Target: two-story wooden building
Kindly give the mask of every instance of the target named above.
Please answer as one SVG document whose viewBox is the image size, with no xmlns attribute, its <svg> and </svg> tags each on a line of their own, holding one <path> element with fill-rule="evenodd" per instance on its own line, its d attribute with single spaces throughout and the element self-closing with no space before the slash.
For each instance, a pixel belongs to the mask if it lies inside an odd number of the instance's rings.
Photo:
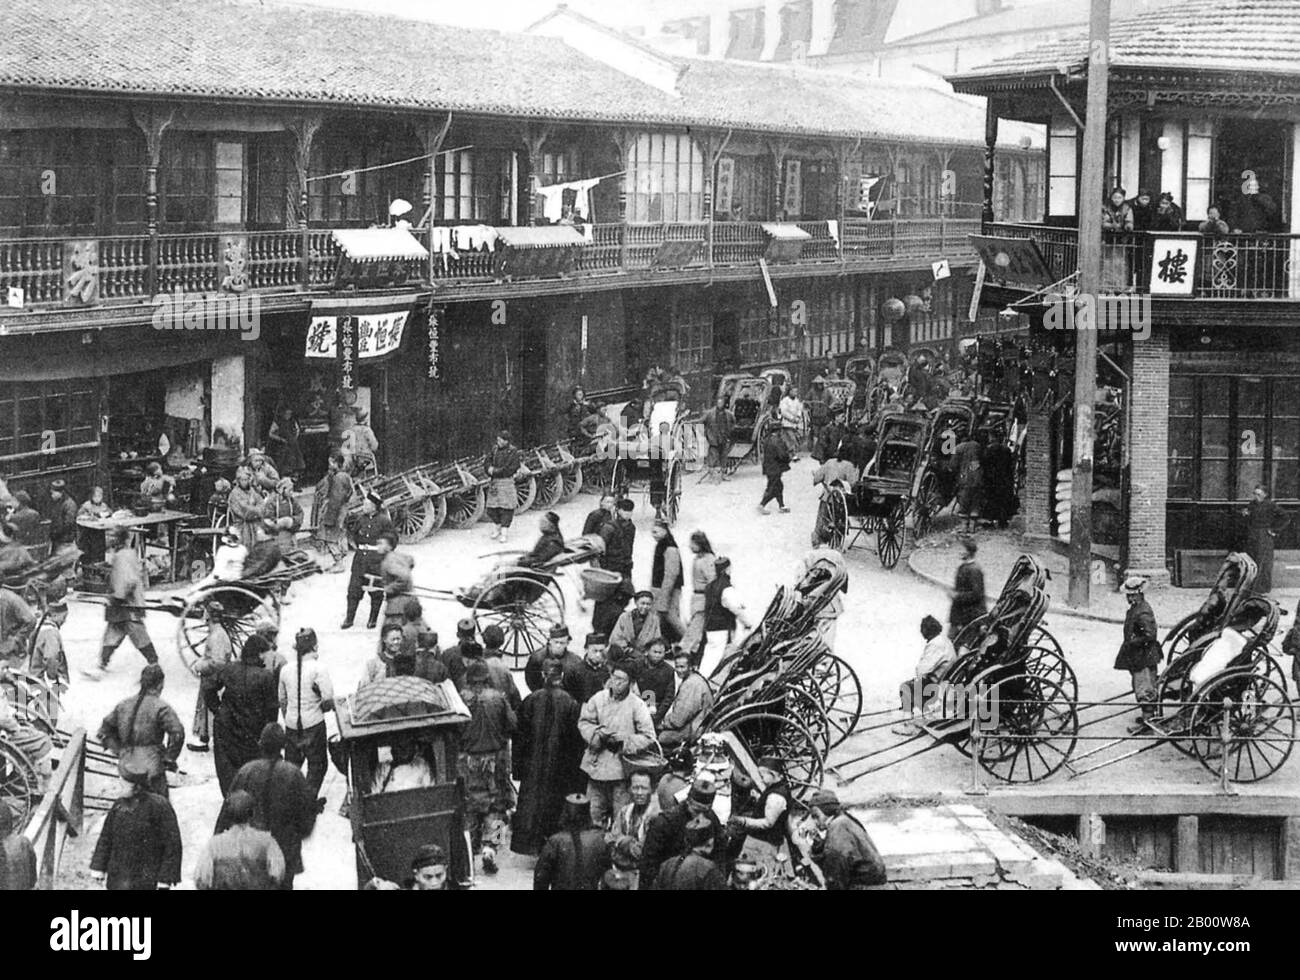
<svg viewBox="0 0 1300 980">
<path fill-rule="evenodd" d="M 522 34 L 475 31 L 351 12 L 222 0 L 14 0 L 0 9 L 7 44 L 0 52 L 0 474 L 36 488 L 61 475 L 81 494 L 127 454 L 132 468 L 158 453 L 159 436 L 191 458 L 224 437 L 257 446 L 282 408 L 300 420 L 311 478 L 348 390 L 371 412 L 384 470 L 482 450 L 496 427 L 509 426 L 524 443 L 550 435 L 573 384 L 597 393 L 634 386 L 655 363 L 681 368 L 704 401 L 718 371 L 780 363 L 812 371 L 859 346 L 946 341 L 967 306 L 984 155 L 982 111 L 965 98 L 786 67 L 742 66 L 668 57 L 563 13 Z M 1034 126 L 1005 131 L 1003 151 L 1020 164 L 1016 198 L 1032 207 L 1042 163 Z M 882 321 L 885 300 L 929 291 L 930 304 L 907 321 Z M 408 201 L 410 230 L 392 230 L 391 204 Z M 954 274 L 936 282 L 931 264 L 944 258 Z"/>
<path fill-rule="evenodd" d="M 1154 205 L 1165 191 L 1181 211 L 1181 222 L 1162 219 L 1153 230 L 1104 231 L 1103 287 L 1135 304 L 1149 302 L 1152 329 L 1103 346 L 1105 371 L 1127 388 L 1126 564 L 1161 575 L 1181 550 L 1239 547 L 1243 537 L 1242 508 L 1260 484 L 1295 517 L 1300 517 L 1300 242 L 1300 60 L 1300 5 L 1293 0 L 1182 0 L 1110 24 L 1106 189 L 1122 187 L 1129 200 L 1148 189 Z M 1081 208 L 1101 208 L 1104 202 L 1079 200 L 1080 141 L 1090 60 L 1087 36 L 1040 47 L 950 79 L 958 91 L 987 96 L 990 134 L 1001 120 L 1033 121 L 1049 127 L 1048 186 L 1043 212 L 1034 223 L 1007 222 L 990 201 L 984 231 L 1013 254 L 1016 240 L 1032 240 L 1047 265 L 1046 276 L 989 267 L 993 310 L 1014 301 L 1038 328 L 1045 310 L 1036 287 L 1065 281 L 1077 271 L 1077 218 Z M 1070 465 L 1069 409 L 1044 407 L 1031 420 L 1028 494 L 1022 505 L 1031 531 L 1056 533 L 1053 473 Z M 1300 521 L 1293 521 L 1278 546 L 1294 548 L 1300 539 Z M 1222 223 L 1206 217 L 1213 206 Z"/>
</svg>

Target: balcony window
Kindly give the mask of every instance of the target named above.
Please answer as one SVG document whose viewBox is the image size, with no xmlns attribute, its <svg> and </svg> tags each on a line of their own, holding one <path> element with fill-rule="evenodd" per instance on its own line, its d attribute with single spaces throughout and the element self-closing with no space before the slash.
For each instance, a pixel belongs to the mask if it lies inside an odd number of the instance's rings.
<svg viewBox="0 0 1300 980">
<path fill-rule="evenodd" d="M 1075 216 L 1077 212 L 1078 174 L 1078 132 L 1072 120 L 1062 116 L 1056 116 L 1049 127 L 1048 146 L 1049 171 L 1048 176 L 1048 214 L 1055 216 Z"/>
<path fill-rule="evenodd" d="M 90 130 L 0 130 L 0 233 L 12 237 L 77 237 L 111 233 L 120 223 L 129 225 L 143 220 L 144 175 L 141 159 L 143 139 L 135 134 Z"/>
<path fill-rule="evenodd" d="M 434 219 L 441 223 L 480 223 L 492 225 L 514 225 L 514 192 L 516 169 L 515 153 L 503 150 L 473 150 L 439 156 L 435 176 L 436 189 Z"/>
<path fill-rule="evenodd" d="M 642 134 L 632 146 L 628 155 L 626 182 L 627 192 L 627 219 L 633 222 L 669 222 L 698 221 L 703 219 L 704 160 L 699 147 L 689 135 L 659 134 Z"/>
<path fill-rule="evenodd" d="M 821 160 L 804 160 L 802 168 L 802 208 L 797 216 L 806 220 L 834 219 L 838 217 L 837 182 L 837 170 L 834 162 Z"/>
<path fill-rule="evenodd" d="M 417 142 L 383 128 L 363 127 L 343 128 L 318 134 L 312 145 L 310 174 L 313 178 L 308 185 L 310 221 L 316 225 L 350 227 L 388 224 L 388 206 L 397 197 L 409 201 L 416 209 L 412 223 L 422 218 L 427 160 L 413 160 L 400 166 L 386 166 L 381 169 L 365 169 L 416 157 L 421 151 Z"/>
<path fill-rule="evenodd" d="M 167 231 L 205 230 L 213 223 L 215 210 L 214 144 L 209 134 L 184 132 L 169 135 L 165 140 L 160 175 L 161 192 L 160 200 L 162 228 Z"/>
<path fill-rule="evenodd" d="M 1168 492 L 1169 500 L 1218 501 L 1247 501 L 1257 483 L 1268 487 L 1276 500 L 1300 500 L 1300 378 L 1278 377 L 1174 376 L 1170 380 L 1170 404 Z"/>
</svg>

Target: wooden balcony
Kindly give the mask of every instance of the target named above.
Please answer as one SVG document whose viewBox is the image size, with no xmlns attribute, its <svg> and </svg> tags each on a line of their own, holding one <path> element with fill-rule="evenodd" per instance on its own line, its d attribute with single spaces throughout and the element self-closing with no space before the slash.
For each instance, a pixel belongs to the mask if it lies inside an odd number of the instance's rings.
<svg viewBox="0 0 1300 980">
<path fill-rule="evenodd" d="M 1164 255 L 1156 256 L 1157 239 L 1184 238 L 1196 244 L 1196 261 L 1185 270 L 1192 284 L 1191 298 L 1253 301 L 1300 300 L 1300 235 L 1268 234 L 1202 236 L 1192 232 L 1151 232 L 1133 233 L 1103 232 L 1103 290 L 1149 293 L 1153 263 Z M 1034 240 L 1054 280 L 1061 281 L 1078 271 L 1078 233 L 1076 228 L 1012 223 L 989 223 L 983 233 L 1002 238 L 1028 238 Z"/>
<path fill-rule="evenodd" d="M 255 292 L 262 295 L 322 294 L 333 290 L 341 253 L 329 229 L 118 236 L 90 239 L 23 238 L 0 241 L 0 317 L 23 313 L 130 306 L 172 293 Z M 770 237 L 758 222 L 704 222 L 597 224 L 591 227 L 588 243 L 578 248 L 570 268 L 558 273 L 523 277 L 524 283 L 552 281 L 547 291 L 571 281 L 594 280 L 653 285 L 657 276 L 673 282 L 724 276 L 749 276 L 760 258 L 767 258 L 775 273 L 920 268 L 941 257 L 960 264 L 974 258 L 968 235 L 980 231 L 977 219 L 929 217 L 886 221 L 851 218 L 839 225 L 825 221 L 801 221 L 796 224 L 811 237 L 800 241 L 797 258 L 778 259 L 769 254 Z M 474 290 L 500 282 L 494 253 L 484 250 L 434 254 L 429 264 L 412 264 L 406 288 Z M 414 233 L 428 248 L 432 235 L 426 230 Z"/>
</svg>

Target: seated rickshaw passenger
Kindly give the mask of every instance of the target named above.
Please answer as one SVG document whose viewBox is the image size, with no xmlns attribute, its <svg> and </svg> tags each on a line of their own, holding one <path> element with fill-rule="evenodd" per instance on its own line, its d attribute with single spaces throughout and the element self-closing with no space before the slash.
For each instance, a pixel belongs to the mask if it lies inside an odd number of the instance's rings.
<svg viewBox="0 0 1300 980">
<path fill-rule="evenodd" d="M 853 462 L 833 455 L 824 461 L 813 473 L 812 481 L 814 486 L 821 485 L 828 487 L 839 485 L 846 489 L 851 488 L 860 478 L 860 470 Z"/>
<path fill-rule="evenodd" d="M 539 568 L 563 554 L 565 550 L 565 542 L 560 529 L 558 515 L 554 512 L 547 512 L 539 519 L 540 536 L 530 551 L 518 559 L 518 564 L 526 568 Z"/>
<path fill-rule="evenodd" d="M 389 759 L 380 759 L 369 791 L 374 794 L 426 787 L 434 784 L 433 773 L 416 740 L 408 736 L 395 739 L 389 751 Z"/>
<path fill-rule="evenodd" d="M 221 582 L 239 582 L 245 578 L 245 564 L 249 556 L 249 550 L 243 546 L 237 533 L 227 528 L 216 547 L 212 572 L 194 585 L 194 591 Z"/>
<path fill-rule="evenodd" d="M 283 556 L 278 543 L 271 535 L 269 530 L 261 524 L 254 527 L 254 544 L 243 561 L 242 576 L 243 581 L 252 581 L 265 577 L 279 566 Z"/>
</svg>

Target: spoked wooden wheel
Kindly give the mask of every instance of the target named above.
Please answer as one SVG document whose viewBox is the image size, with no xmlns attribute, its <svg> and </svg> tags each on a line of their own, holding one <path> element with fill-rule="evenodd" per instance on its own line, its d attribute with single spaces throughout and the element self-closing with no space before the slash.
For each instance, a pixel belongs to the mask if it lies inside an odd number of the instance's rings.
<svg viewBox="0 0 1300 980">
<path fill-rule="evenodd" d="M 608 490 L 617 498 L 621 499 L 627 496 L 631 485 L 634 468 L 626 459 L 616 459 L 612 465 Z"/>
<path fill-rule="evenodd" d="M 564 489 L 564 481 L 562 473 L 558 469 L 536 476 L 537 486 L 536 499 L 532 505 L 538 509 L 549 509 L 559 503 L 563 495 Z"/>
<path fill-rule="evenodd" d="M 911 501 L 910 514 L 914 537 L 917 541 L 923 538 L 930 530 L 933 517 L 939 509 L 937 479 L 933 473 L 927 473 L 922 479 L 917 496 Z"/>
<path fill-rule="evenodd" d="M 793 794 L 797 799 L 805 800 L 822 785 L 824 759 L 812 734 L 800 721 L 786 715 L 767 712 L 749 712 L 743 710 L 718 723 L 714 730 L 734 732 L 755 760 L 768 755 L 781 758 Z"/>
<path fill-rule="evenodd" d="M 584 479 L 583 464 L 576 463 L 561 472 L 562 482 L 562 491 L 559 503 L 568 502 L 582 490 Z"/>
<path fill-rule="evenodd" d="M 1035 646 L 1030 649 L 1022 665 L 1024 672 L 1038 678 L 1045 678 L 1060 686 L 1071 701 L 1078 701 L 1078 683 L 1074 670 L 1060 653 L 1048 647 Z"/>
<path fill-rule="evenodd" d="M 1202 650 L 1189 656 L 1185 648 L 1183 654 L 1174 660 L 1157 678 L 1157 702 L 1163 719 L 1173 719 L 1182 712 L 1185 718 L 1190 716 L 1191 705 L 1186 703 L 1193 700 L 1194 689 L 1189 676 L 1191 670 L 1199 661 Z M 1190 757 L 1195 757 L 1195 750 L 1186 737 L 1188 730 L 1187 725 L 1174 724 L 1165 727 L 1171 734 L 1168 742 L 1181 753 Z"/>
<path fill-rule="evenodd" d="M 890 569 L 895 567 L 902 553 L 905 544 L 906 530 L 906 518 L 907 504 L 899 499 L 881 519 L 876 531 L 878 557 L 883 568 Z"/>
<path fill-rule="evenodd" d="M 1029 635 L 1028 642 L 1034 646 L 1050 649 L 1060 657 L 1064 657 L 1064 651 L 1055 637 L 1040 624 L 1035 627 Z"/>
<path fill-rule="evenodd" d="M 446 497 L 440 496 L 435 498 L 426 497 L 403 504 L 394 505 L 390 511 L 395 530 L 401 543 L 408 545 L 417 543 L 433 533 L 444 522 L 447 511 Z"/>
<path fill-rule="evenodd" d="M 861 716 L 863 702 L 861 685 L 855 671 L 844 660 L 832 654 L 823 654 L 801 678 L 801 684 L 815 694 L 830 723 L 832 736 L 828 749 L 836 747 L 852 734 Z"/>
<path fill-rule="evenodd" d="M 1228 780 L 1241 783 L 1261 781 L 1276 772 L 1290 755 L 1296 731 L 1295 710 L 1284 690 L 1271 677 L 1241 672 L 1230 672 L 1211 679 L 1198 691 L 1190 720 L 1191 743 L 1197 759 L 1216 776 L 1225 767 Z M 1225 745 L 1222 737 L 1225 720 L 1227 729 L 1226 766 L 1224 757 Z M 1225 710 L 1223 702 L 1226 697 L 1232 702 Z"/>
<path fill-rule="evenodd" d="M 847 539 L 848 525 L 849 519 L 846 495 L 839 489 L 831 488 L 826 491 L 819 504 L 817 519 L 817 528 L 828 531 L 830 536 L 829 546 L 843 552 Z"/>
<path fill-rule="evenodd" d="M 516 513 L 521 513 L 530 509 L 537 500 L 538 490 L 537 478 L 532 475 L 524 479 L 516 481 L 517 500 Z"/>
<path fill-rule="evenodd" d="M 5 739 L 0 738 L 0 806 L 7 806 L 13 815 L 15 828 L 21 831 L 40 798 L 39 780 L 35 767 L 22 752 Z"/>
<path fill-rule="evenodd" d="M 447 503 L 446 523 L 449 527 L 460 529 L 472 526 L 480 520 L 486 511 L 486 493 L 483 487 L 472 487 L 459 492 L 447 494 L 441 498 Z"/>
<path fill-rule="evenodd" d="M 530 576 L 508 575 L 486 588 L 476 597 L 472 614 L 480 633 L 489 625 L 496 625 L 504 632 L 503 654 L 513 658 L 515 668 L 522 667 L 532 654 L 545 648 L 551 628 L 564 624 L 565 602 L 557 584 L 543 584 Z"/>
<path fill-rule="evenodd" d="M 1037 782 L 1053 774 L 1067 762 L 1077 742 L 1078 720 L 1075 704 L 1062 687 L 1049 679 L 1025 674 L 1017 674 L 999 681 L 986 691 L 978 692 L 971 702 L 978 701 L 981 710 L 989 720 L 983 727 L 977 755 L 978 762 L 990 775 L 1009 783 Z"/>
<path fill-rule="evenodd" d="M 1255 673 L 1268 678 L 1278 685 L 1284 692 L 1288 691 L 1287 677 L 1280 664 L 1269 654 L 1262 650 L 1256 654 L 1252 665 Z"/>
<path fill-rule="evenodd" d="M 213 602 L 219 603 L 222 611 L 215 617 L 229 635 L 233 654 L 237 659 L 245 643 L 264 621 L 278 627 L 280 619 L 279 601 L 273 593 L 260 594 L 244 586 L 233 584 L 217 584 L 185 597 L 178 630 L 177 649 L 183 660 L 192 671 L 204 653 L 206 640 L 210 631 L 205 615 Z"/>
<path fill-rule="evenodd" d="M 665 497 L 663 507 L 663 517 L 669 526 L 674 525 L 680 513 L 684 464 L 679 460 L 672 460 L 668 465 L 668 472 L 665 481 Z"/>
</svg>

